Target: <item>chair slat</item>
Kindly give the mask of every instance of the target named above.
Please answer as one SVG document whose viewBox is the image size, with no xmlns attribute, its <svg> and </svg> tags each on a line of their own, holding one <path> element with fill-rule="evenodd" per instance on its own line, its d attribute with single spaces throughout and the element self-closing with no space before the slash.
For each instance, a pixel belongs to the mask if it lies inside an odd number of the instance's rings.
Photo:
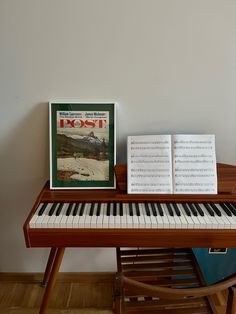
<svg viewBox="0 0 236 314">
<path fill-rule="evenodd" d="M 129 264 L 124 264 L 122 265 L 122 269 L 125 271 L 130 270 L 130 271 L 134 270 L 147 269 L 153 269 L 153 268 L 158 270 L 161 269 L 167 269 L 171 268 L 172 269 L 183 268 L 192 269 L 193 267 L 192 263 L 190 262 L 174 262 L 176 261 L 161 263 L 163 262 L 153 263 L 142 263 L 136 262 L 134 261 L 133 263 Z"/>
<path fill-rule="evenodd" d="M 125 256 L 123 257 L 121 256 L 122 263 L 127 263 L 131 262 L 135 259 L 136 262 L 149 261 L 149 260 L 151 261 L 155 260 L 156 261 L 163 261 L 182 260 L 190 260 L 191 258 L 191 254 L 179 255 L 175 255 L 177 254 L 169 253 L 171 254 L 155 255 L 139 255 L 141 254 Z"/>
<path fill-rule="evenodd" d="M 116 314 L 124 314 L 128 313 L 137 314 L 203 314 L 216 313 L 213 302 L 210 302 L 212 298 L 207 296 L 236 284 L 236 275 L 229 278 L 213 286 L 205 287 L 204 279 L 196 259 L 191 249 L 179 248 L 161 248 L 121 249 L 117 248 L 117 261 L 118 273 L 116 287 L 117 299 L 120 305 L 116 307 Z"/>
</svg>

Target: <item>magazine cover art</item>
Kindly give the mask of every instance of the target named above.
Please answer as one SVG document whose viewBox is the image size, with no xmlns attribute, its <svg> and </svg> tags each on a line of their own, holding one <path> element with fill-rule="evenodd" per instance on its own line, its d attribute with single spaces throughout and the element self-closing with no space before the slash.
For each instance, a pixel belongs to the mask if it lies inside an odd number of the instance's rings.
<svg viewBox="0 0 236 314">
<path fill-rule="evenodd" d="M 51 139 L 52 157 L 51 155 L 52 163 L 52 187 L 84 188 L 89 187 L 93 188 L 114 187 L 114 110 L 113 106 L 97 104 L 66 104 L 62 105 L 51 104 L 51 109 L 52 129 Z"/>
</svg>

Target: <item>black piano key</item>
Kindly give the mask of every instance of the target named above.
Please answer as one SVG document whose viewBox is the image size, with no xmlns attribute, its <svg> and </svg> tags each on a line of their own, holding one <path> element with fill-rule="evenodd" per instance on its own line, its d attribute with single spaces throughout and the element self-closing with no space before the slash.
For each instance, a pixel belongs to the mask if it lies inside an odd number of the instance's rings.
<svg viewBox="0 0 236 314">
<path fill-rule="evenodd" d="M 82 203 L 82 204 L 79 211 L 79 216 L 83 216 L 85 208 L 85 203 Z"/>
<path fill-rule="evenodd" d="M 133 210 L 132 203 L 129 203 L 129 215 L 132 216 L 133 216 Z"/>
<path fill-rule="evenodd" d="M 135 207 L 137 216 L 140 216 L 140 211 L 139 204 L 137 203 L 135 203 Z"/>
<path fill-rule="evenodd" d="M 215 205 L 216 204 L 210 203 L 209 202 L 209 206 L 211 206 L 211 207 L 216 214 L 218 216 L 222 216 L 221 212 L 220 211 Z"/>
<path fill-rule="evenodd" d="M 215 216 L 214 212 L 211 207 L 210 207 L 208 203 L 204 203 L 204 205 L 206 209 L 210 215 L 211 216 Z"/>
<path fill-rule="evenodd" d="M 155 206 L 155 204 L 153 203 L 151 203 L 151 208 L 153 216 L 157 216 L 157 212 Z"/>
<path fill-rule="evenodd" d="M 174 213 L 170 203 L 166 203 L 167 209 L 170 215 L 170 216 L 174 216 Z"/>
<path fill-rule="evenodd" d="M 123 203 L 119 203 L 120 209 L 120 216 L 123 216 Z"/>
<path fill-rule="evenodd" d="M 59 203 L 53 203 L 53 204 L 50 210 L 49 211 L 48 215 L 51 216 L 53 215 L 56 208 L 58 204 Z"/>
<path fill-rule="evenodd" d="M 149 204 L 147 203 L 145 203 L 145 211 L 148 217 L 149 216 L 152 215 L 150 213 Z"/>
<path fill-rule="evenodd" d="M 228 216 L 232 216 L 232 213 L 229 207 L 228 208 L 228 203 L 227 205 L 223 203 L 222 203 L 220 204 L 219 204 L 224 211 Z"/>
<path fill-rule="evenodd" d="M 113 216 L 117 216 L 117 204 L 116 201 L 113 205 Z"/>
<path fill-rule="evenodd" d="M 188 203 L 189 208 L 193 215 L 194 216 L 198 216 L 198 212 L 197 211 L 193 205 L 192 203 Z"/>
<path fill-rule="evenodd" d="M 198 203 L 192 203 L 194 207 L 195 206 L 196 209 L 200 215 L 200 216 L 204 216 L 204 212 L 203 211 Z"/>
<path fill-rule="evenodd" d="M 44 203 L 40 209 L 38 213 L 38 216 L 41 216 L 44 212 L 48 204 L 49 203 Z"/>
<path fill-rule="evenodd" d="M 56 212 L 56 216 L 59 216 L 63 207 L 64 203 L 60 203 L 58 207 L 57 208 Z"/>
<path fill-rule="evenodd" d="M 191 216 L 191 212 L 187 204 L 188 203 L 183 203 L 182 206 L 183 204 L 183 208 L 187 216 Z"/>
<path fill-rule="evenodd" d="M 110 216 L 111 209 L 111 205 L 109 202 L 107 205 L 106 211 L 106 215 L 109 216 Z"/>
<path fill-rule="evenodd" d="M 101 212 L 101 203 L 98 203 L 97 206 L 96 216 L 100 216 Z"/>
<path fill-rule="evenodd" d="M 70 203 L 66 211 L 66 216 L 69 216 L 70 215 L 74 204 L 72 203 Z"/>
<path fill-rule="evenodd" d="M 158 211 L 160 216 L 164 216 L 164 213 L 162 207 L 160 203 L 156 203 Z"/>
<path fill-rule="evenodd" d="M 176 203 L 172 203 L 172 205 L 174 209 L 177 216 L 181 216 L 181 213 L 179 209 L 177 204 Z"/>
<path fill-rule="evenodd" d="M 234 203 L 227 203 L 227 207 L 228 205 L 230 209 L 234 216 L 236 216 L 236 204 Z"/>
<path fill-rule="evenodd" d="M 93 216 L 94 212 L 95 203 L 92 203 L 90 207 L 89 214 L 89 216 Z"/>
<path fill-rule="evenodd" d="M 75 216 L 77 215 L 78 211 L 78 210 L 80 203 L 76 203 L 74 207 L 72 215 Z"/>
</svg>

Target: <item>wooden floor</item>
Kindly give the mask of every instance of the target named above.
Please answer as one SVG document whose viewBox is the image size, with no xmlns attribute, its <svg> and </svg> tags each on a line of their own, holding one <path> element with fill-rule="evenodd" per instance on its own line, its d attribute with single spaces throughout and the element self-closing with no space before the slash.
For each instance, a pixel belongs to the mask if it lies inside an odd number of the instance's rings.
<svg viewBox="0 0 236 314">
<path fill-rule="evenodd" d="M 113 300 L 112 301 L 114 274 L 110 273 L 82 273 L 69 273 L 63 274 L 59 273 L 57 282 L 50 300 L 49 308 L 47 314 L 113 314 L 112 310 Z M 44 288 L 40 287 L 40 282 L 42 278 L 42 274 L 0 274 L 0 314 L 38 314 L 39 309 L 44 291 Z M 227 294 L 223 293 L 218 295 L 214 298 L 219 314 L 224 314 Z"/>
<path fill-rule="evenodd" d="M 113 291 L 114 273 L 70 273 L 62 274 L 60 273 L 51 297 L 49 304 L 48 314 L 113 314 L 112 310 L 113 302 L 112 297 Z M 38 314 L 44 290 L 40 285 L 43 275 L 41 274 L 0 274 L 0 314 Z"/>
<path fill-rule="evenodd" d="M 114 313 L 110 310 L 89 309 L 69 309 L 65 310 L 59 309 L 48 309 L 47 314 L 112 314 Z M 18 308 L 17 308 L 16 309 L 12 309 L 2 310 L 0 308 L 0 313 L 3 314 L 39 314 L 39 309 Z"/>
</svg>

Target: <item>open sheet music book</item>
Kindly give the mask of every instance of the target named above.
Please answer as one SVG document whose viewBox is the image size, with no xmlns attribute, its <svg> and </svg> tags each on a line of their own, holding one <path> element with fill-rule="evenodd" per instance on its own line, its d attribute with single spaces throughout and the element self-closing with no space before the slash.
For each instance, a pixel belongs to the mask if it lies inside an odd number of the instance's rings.
<svg viewBox="0 0 236 314">
<path fill-rule="evenodd" d="M 215 135 L 186 135 L 178 134 L 176 135 L 156 135 L 128 136 L 127 146 L 128 162 L 127 180 L 128 182 L 128 193 L 137 194 L 217 194 L 217 175 L 216 166 L 215 139 Z"/>
</svg>

